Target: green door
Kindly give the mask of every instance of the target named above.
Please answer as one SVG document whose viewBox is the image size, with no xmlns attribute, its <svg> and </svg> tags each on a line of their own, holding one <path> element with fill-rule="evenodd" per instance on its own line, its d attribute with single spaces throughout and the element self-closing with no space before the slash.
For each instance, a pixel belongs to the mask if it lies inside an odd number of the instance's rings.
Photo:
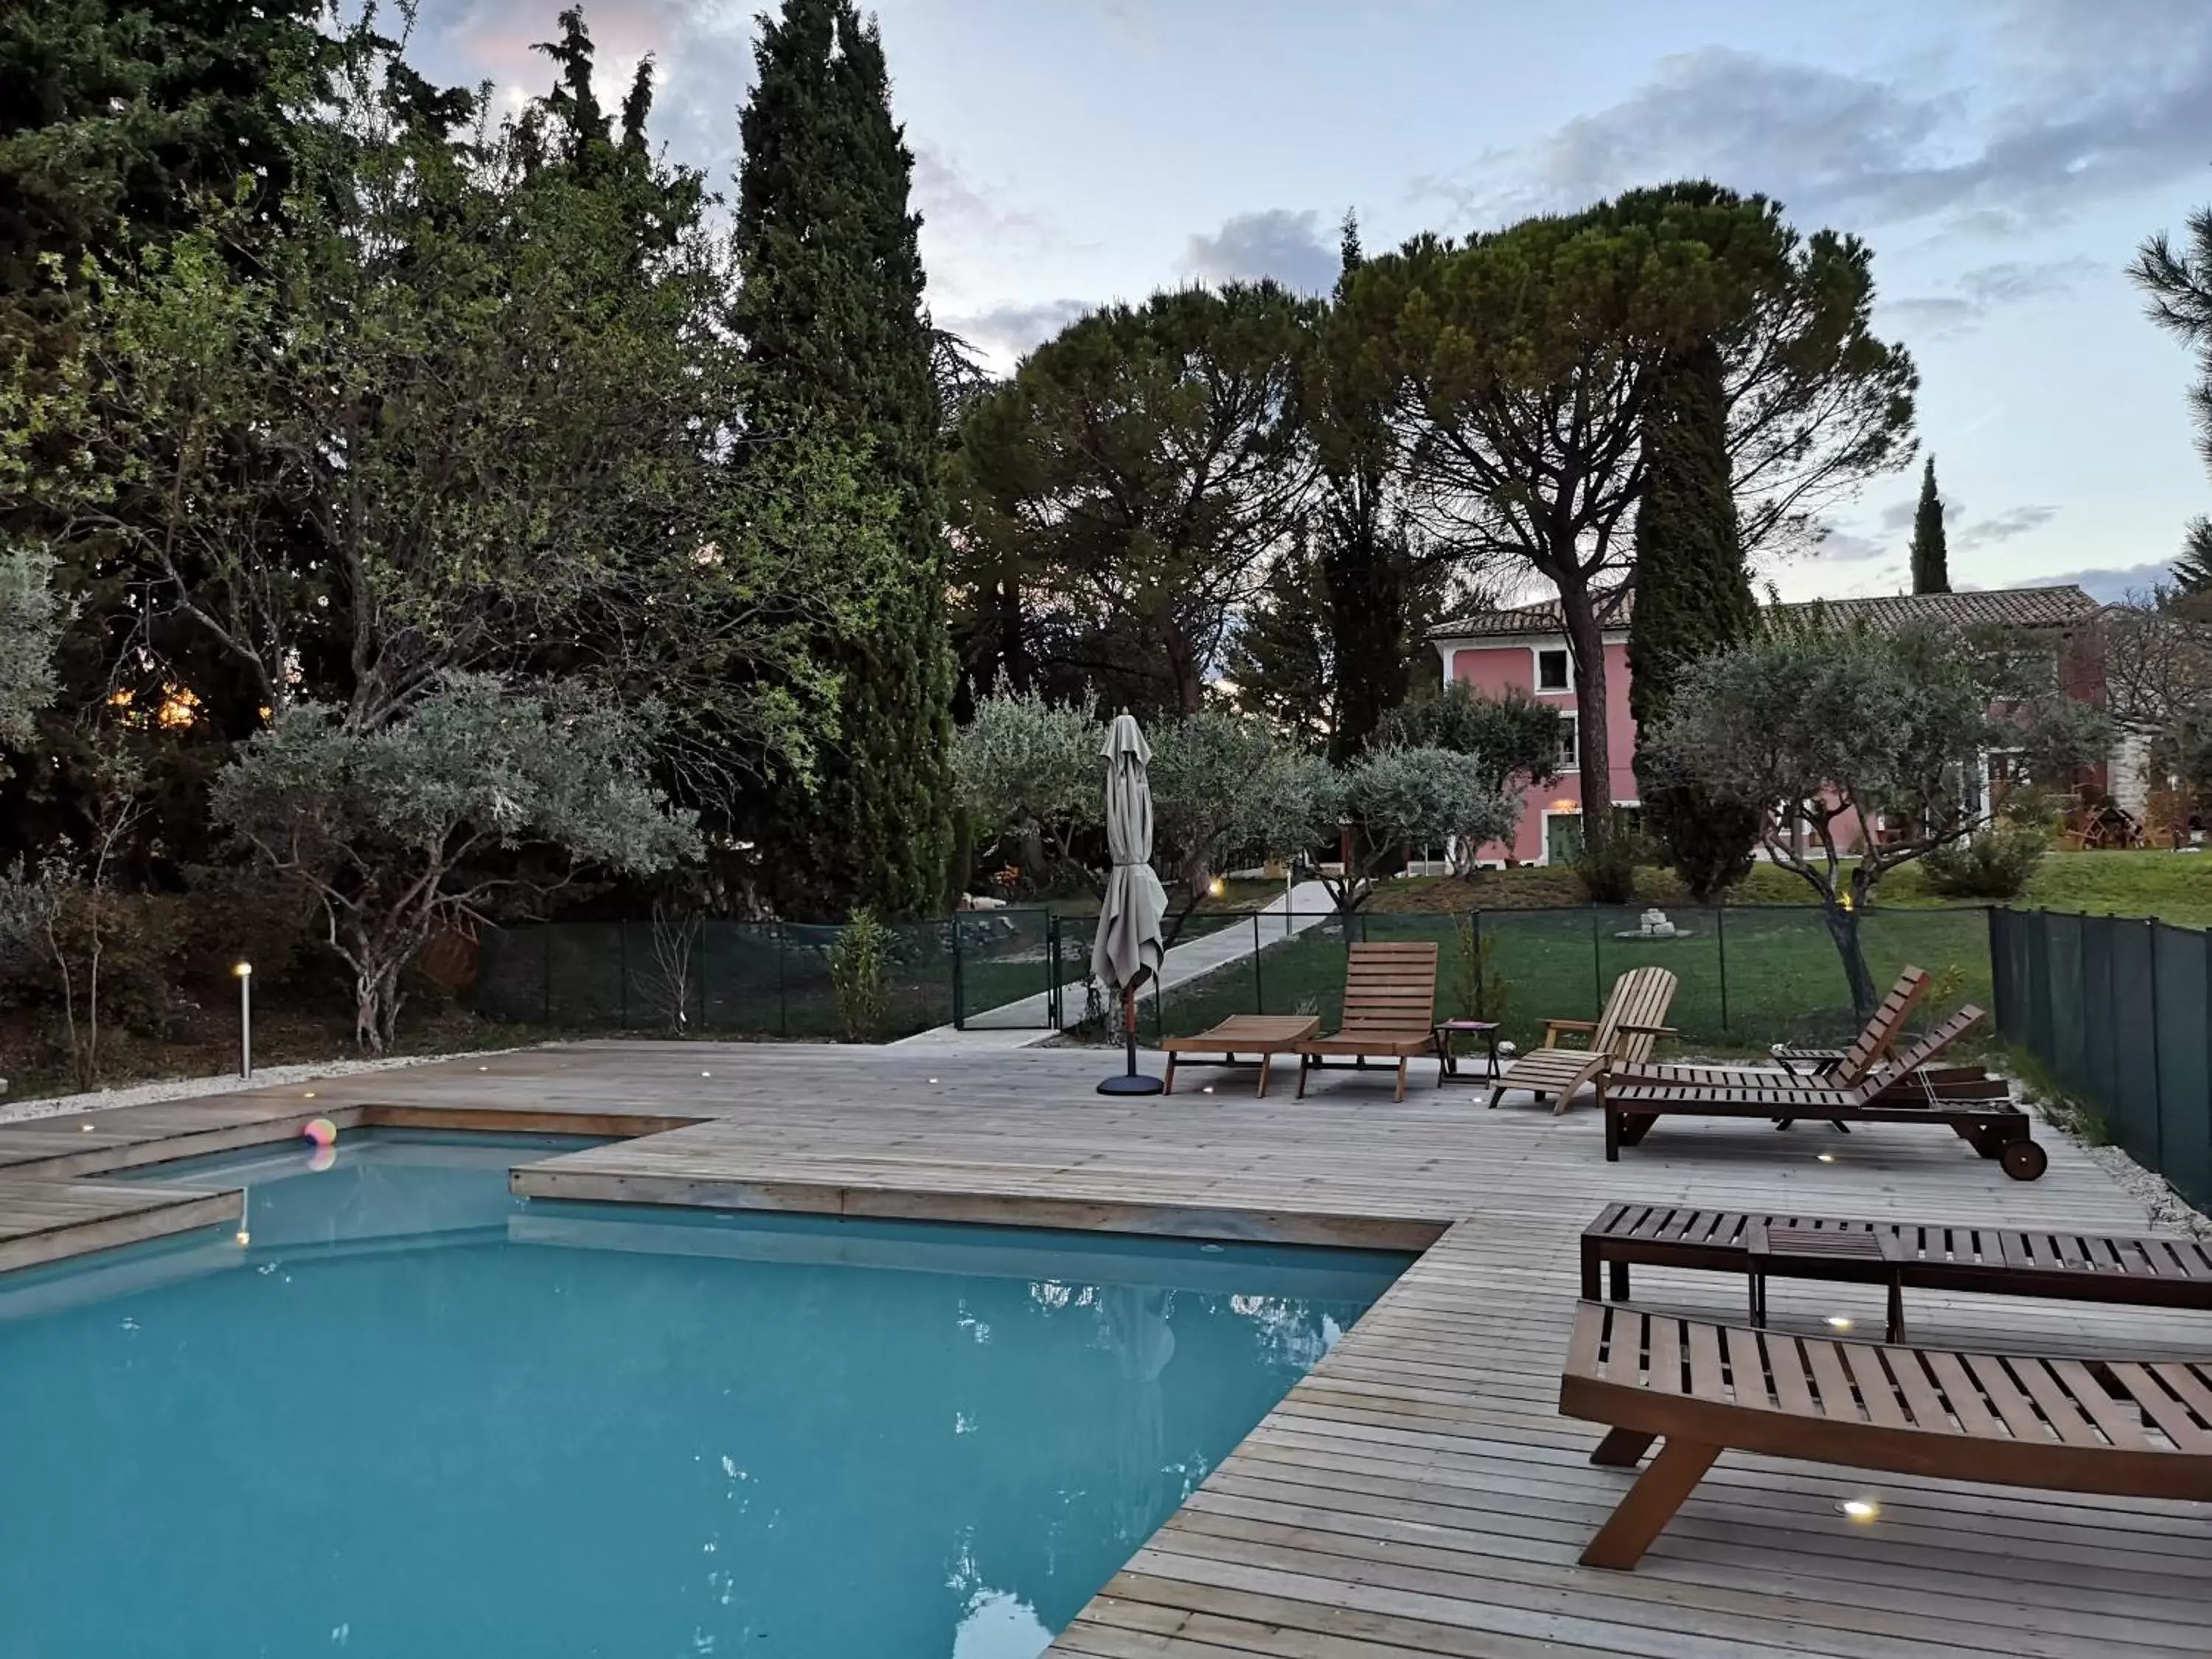
<svg viewBox="0 0 2212 1659">
<path fill-rule="evenodd" d="M 1553 813 L 1546 818 L 1546 861 L 1552 865 L 1572 864 L 1580 857 L 1583 848 L 1582 821 L 1580 813 Z"/>
</svg>

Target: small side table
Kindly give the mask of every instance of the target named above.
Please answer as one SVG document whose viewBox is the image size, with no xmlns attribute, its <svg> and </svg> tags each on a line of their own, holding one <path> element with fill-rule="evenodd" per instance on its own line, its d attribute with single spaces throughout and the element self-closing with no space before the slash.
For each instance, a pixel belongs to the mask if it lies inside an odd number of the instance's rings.
<svg viewBox="0 0 2212 1659">
<path fill-rule="evenodd" d="M 1488 1077 L 1477 1076 L 1471 1070 L 1465 1079 L 1477 1083 L 1493 1082 L 1500 1076 L 1498 1040 L 1499 1023 L 1455 1018 L 1437 1023 L 1432 1034 L 1440 1060 L 1439 1087 L 1447 1073 L 1459 1079 L 1458 1056 L 1452 1045 L 1454 1036 L 1463 1033 L 1483 1038 L 1487 1047 Z"/>
<path fill-rule="evenodd" d="M 1887 1341 L 1903 1341 L 1902 1275 L 1914 1249 L 1899 1232 L 1887 1228 L 1801 1227 L 1753 1221 L 1744 1233 L 1747 1257 L 1751 1322 L 1762 1328 L 1766 1322 L 1767 1279 L 1771 1276 L 1883 1285 L 1887 1287 Z"/>
</svg>

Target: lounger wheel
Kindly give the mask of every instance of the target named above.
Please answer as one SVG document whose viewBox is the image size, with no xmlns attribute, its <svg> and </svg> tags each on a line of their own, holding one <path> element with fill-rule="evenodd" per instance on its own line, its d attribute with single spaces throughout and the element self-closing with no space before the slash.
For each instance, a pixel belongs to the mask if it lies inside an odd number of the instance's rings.
<svg viewBox="0 0 2212 1659">
<path fill-rule="evenodd" d="M 2006 1144 L 1999 1156 L 2000 1166 L 2008 1176 L 2017 1181 L 2031 1182 L 2039 1178 L 2048 1168 L 2048 1155 L 2044 1147 L 2032 1140 L 2021 1139 Z"/>
</svg>

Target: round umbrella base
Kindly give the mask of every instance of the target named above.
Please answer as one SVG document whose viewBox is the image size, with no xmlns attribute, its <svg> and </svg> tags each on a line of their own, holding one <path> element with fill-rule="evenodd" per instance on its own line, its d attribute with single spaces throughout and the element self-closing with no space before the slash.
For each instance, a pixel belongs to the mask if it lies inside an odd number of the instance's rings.
<svg viewBox="0 0 2212 1659">
<path fill-rule="evenodd" d="M 1097 1085 L 1097 1091 L 1103 1095 L 1118 1096 L 1140 1096 L 1162 1094 L 1165 1086 L 1160 1079 L 1138 1074 L 1117 1074 L 1105 1079 Z"/>
</svg>

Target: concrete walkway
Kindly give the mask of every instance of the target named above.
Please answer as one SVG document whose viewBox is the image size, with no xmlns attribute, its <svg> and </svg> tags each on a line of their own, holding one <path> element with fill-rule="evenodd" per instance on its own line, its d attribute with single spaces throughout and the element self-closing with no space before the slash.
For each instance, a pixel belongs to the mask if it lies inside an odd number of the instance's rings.
<svg viewBox="0 0 2212 1659">
<path fill-rule="evenodd" d="M 1256 933 L 1251 920 L 1242 918 L 1215 932 L 1186 939 L 1168 951 L 1158 981 L 1150 982 L 1139 993 L 1140 1001 L 1250 957 L 1260 950 L 1296 937 L 1326 920 L 1334 909 L 1327 885 L 1310 880 L 1297 886 L 1289 895 L 1287 919 L 1285 901 L 1279 897 L 1260 911 Z M 947 1024 L 924 1030 L 888 1047 L 967 1052 L 1004 1051 L 1036 1045 L 1057 1035 L 1048 1021 L 1049 994 L 1042 991 L 1010 1003 L 969 1012 L 966 1030 Z M 1062 987 L 1062 1007 L 1068 1027 L 1079 1024 L 1083 1015 L 1085 975 L 1079 974 Z"/>
</svg>

